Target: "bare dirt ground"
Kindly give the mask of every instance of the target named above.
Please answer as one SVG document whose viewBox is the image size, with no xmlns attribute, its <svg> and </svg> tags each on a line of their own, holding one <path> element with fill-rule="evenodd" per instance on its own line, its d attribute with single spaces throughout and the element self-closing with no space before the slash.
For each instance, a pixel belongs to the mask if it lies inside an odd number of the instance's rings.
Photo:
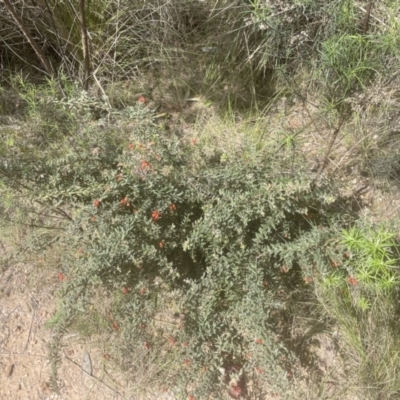
<svg viewBox="0 0 400 400">
<path fill-rule="evenodd" d="M 63 337 L 57 359 L 51 356 L 51 346 L 54 334 L 51 328 L 45 327 L 46 323 L 53 315 L 56 307 L 55 292 L 60 285 L 56 276 L 49 276 L 49 272 L 33 270 L 34 266 L 24 265 L 14 265 L 10 266 L 2 266 L 0 277 L 0 399 L 7 400 L 68 399 L 96 399 L 128 399 L 129 385 L 124 378 L 107 360 L 108 355 L 104 353 L 93 335 L 90 340 L 81 338 L 78 334 L 71 334 Z M 35 277 L 33 286 L 32 275 Z"/>
</svg>

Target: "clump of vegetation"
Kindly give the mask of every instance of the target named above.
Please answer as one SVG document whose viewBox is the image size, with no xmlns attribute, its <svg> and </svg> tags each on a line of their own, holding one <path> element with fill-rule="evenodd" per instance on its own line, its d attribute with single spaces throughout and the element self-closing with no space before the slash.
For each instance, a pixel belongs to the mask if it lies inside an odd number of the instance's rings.
<svg viewBox="0 0 400 400">
<path fill-rule="evenodd" d="M 64 294 L 64 319 L 73 319 L 90 306 L 91 291 L 101 286 L 115 299 L 114 322 L 127 342 L 134 338 L 150 351 L 168 343 L 176 355 L 175 378 L 171 383 L 200 397 L 222 388 L 221 370 L 229 371 L 233 368 L 238 376 L 250 379 L 259 390 L 286 393 L 289 389 L 289 361 L 294 355 L 279 342 L 279 322 L 285 319 L 285 304 L 295 291 L 305 290 L 314 277 L 309 265 L 326 262 L 326 255 L 318 249 L 318 241 L 328 234 L 330 223 L 339 217 L 339 200 L 328 181 L 315 182 L 312 177 L 290 167 L 291 162 L 265 151 L 252 159 L 204 153 L 202 143 L 177 137 L 148 120 L 149 116 L 142 103 L 121 112 L 111 124 L 104 121 L 89 124 L 75 137 L 66 136 L 60 129 L 57 137 L 49 127 L 45 138 L 42 125 L 38 136 L 32 138 L 40 152 L 27 154 L 22 149 L 31 144 L 20 134 L 8 134 L 7 141 L 13 145 L 6 147 L 1 173 L 6 187 L 17 181 L 26 203 L 25 221 L 37 226 L 52 223 L 45 228 L 59 228 L 60 234 L 54 234 L 51 241 L 75 254 L 63 261 L 62 274 L 68 277 Z M 79 114 L 80 102 L 53 100 L 64 113 L 74 119 Z M 259 372 L 270 384 L 263 389 L 258 377 Z M 46 245 L 50 236 L 46 233 L 36 244 Z M 156 322 L 162 317 L 167 323 Z"/>
<path fill-rule="evenodd" d="M 113 331 L 118 337 L 113 348 L 120 366 L 134 376 L 151 369 L 150 386 L 189 399 L 220 398 L 228 391 L 234 397 L 306 398 L 311 390 L 305 383 L 307 374 L 314 374 L 320 398 L 338 398 L 355 390 L 366 398 L 395 398 L 399 391 L 397 361 L 398 245 L 394 227 L 370 224 L 358 213 L 365 205 L 358 189 L 348 194 L 348 173 L 387 175 L 396 180 L 397 152 L 387 148 L 396 145 L 397 126 L 392 121 L 399 104 L 392 87 L 396 80 L 399 29 L 394 2 L 384 1 L 379 9 L 371 3 L 365 10 L 353 1 L 210 2 L 150 1 L 87 4 L 82 0 L 75 4 L 28 3 L 2 5 L 2 63 L 46 70 L 27 79 L 13 73 L 5 78 L 0 93 L 0 185 L 2 222 L 25 227 L 27 240 L 20 252 L 37 252 L 55 246 L 64 253 L 56 274 L 64 283 L 58 313 L 47 323 L 58 331 L 58 341 L 65 330 L 74 327 L 82 332 Z M 292 324 L 309 313 L 317 316 L 313 324 L 339 332 L 335 339 L 353 379 L 347 386 L 342 376 L 338 391 L 325 390 L 325 379 L 316 366 L 312 340 L 306 340 L 310 327 L 292 336 Z M 18 11 L 25 44 L 8 35 L 15 23 L 12 10 Z M 377 345 L 380 327 L 384 345 Z"/>
<path fill-rule="evenodd" d="M 399 247 L 394 232 L 383 226 L 374 227 L 361 222 L 342 232 L 340 244 L 343 255 L 342 260 L 332 260 L 332 271 L 319 280 L 316 286 L 317 297 L 326 314 L 340 330 L 342 341 L 342 351 L 348 354 L 348 367 L 359 386 L 358 391 L 368 397 L 394 398 L 399 392 L 398 370 L 395 366 L 398 358 L 398 325 Z M 394 366 L 389 370 L 385 367 L 388 363 Z"/>
</svg>

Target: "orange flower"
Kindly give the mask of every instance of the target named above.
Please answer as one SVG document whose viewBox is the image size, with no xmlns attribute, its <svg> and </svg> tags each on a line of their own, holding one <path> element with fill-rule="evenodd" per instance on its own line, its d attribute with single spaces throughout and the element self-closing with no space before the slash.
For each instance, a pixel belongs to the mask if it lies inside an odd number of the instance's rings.
<svg viewBox="0 0 400 400">
<path fill-rule="evenodd" d="M 136 100 L 140 103 L 146 103 L 147 101 L 147 99 L 143 96 L 141 96 Z"/>
<path fill-rule="evenodd" d="M 134 150 L 135 146 L 133 143 L 129 143 L 128 148 L 130 150 Z"/>
<path fill-rule="evenodd" d="M 152 219 L 155 223 L 159 218 L 160 220 L 161 214 L 158 210 L 154 210 L 152 213 Z"/>
<path fill-rule="evenodd" d="M 190 360 L 186 359 L 184 361 L 184 365 L 190 365 L 191 364 Z"/>
<path fill-rule="evenodd" d="M 190 395 L 188 396 L 188 400 L 196 400 L 194 396 Z"/>
<path fill-rule="evenodd" d="M 304 277 L 304 281 L 306 284 L 310 284 L 313 280 L 313 278 L 311 277 Z"/>
<path fill-rule="evenodd" d="M 57 275 L 58 279 L 61 281 L 67 280 L 67 278 L 63 273 L 59 272 Z"/>
<path fill-rule="evenodd" d="M 95 199 L 93 202 L 93 206 L 97 208 L 99 207 L 101 202 L 99 201 L 101 200 Z"/>
<path fill-rule="evenodd" d="M 354 286 L 357 285 L 358 282 L 356 278 L 351 276 L 350 275 L 347 279 L 347 281 L 350 285 Z"/>
<path fill-rule="evenodd" d="M 263 342 L 261 338 L 257 338 L 259 339 L 256 339 L 256 344 L 262 344 Z"/>
<path fill-rule="evenodd" d="M 175 211 L 176 209 L 176 205 L 172 203 L 169 207 L 170 212 L 171 211 Z"/>
<path fill-rule="evenodd" d="M 149 162 L 145 160 L 141 160 L 141 167 L 143 170 L 151 168 L 151 164 Z"/>
</svg>

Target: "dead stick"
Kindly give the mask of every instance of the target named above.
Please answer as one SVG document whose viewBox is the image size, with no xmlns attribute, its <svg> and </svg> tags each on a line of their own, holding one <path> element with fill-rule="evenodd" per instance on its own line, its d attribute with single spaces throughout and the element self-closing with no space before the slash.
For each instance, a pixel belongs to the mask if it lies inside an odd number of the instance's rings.
<svg viewBox="0 0 400 400">
<path fill-rule="evenodd" d="M 317 176 L 321 175 L 327 166 L 329 162 L 329 156 L 333 147 L 334 144 L 342 126 L 344 119 L 341 119 L 341 120 L 338 126 L 335 130 L 332 135 L 332 137 L 324 157 L 324 160 L 317 172 Z"/>
<path fill-rule="evenodd" d="M 31 320 L 31 321 L 26 342 L 24 349 L 24 353 L 26 351 L 29 344 L 30 337 L 32 329 L 34 319 L 36 315 L 36 310 L 34 310 L 33 313 Z"/>
<path fill-rule="evenodd" d="M 366 10 L 366 14 L 363 20 L 363 32 L 365 35 L 368 31 L 370 18 L 371 9 L 372 5 L 372 0 L 370 0 L 367 6 Z"/>
<path fill-rule="evenodd" d="M 120 396 L 123 396 L 119 392 L 110 386 L 99 378 L 92 374 L 93 375 L 88 374 L 79 364 L 70 358 L 68 356 L 64 355 L 65 358 L 72 363 L 82 370 L 86 375 L 96 380 L 105 386 L 112 391 Z"/>
<path fill-rule="evenodd" d="M 89 44 L 87 28 L 86 22 L 85 7 L 85 0 L 79 0 L 80 19 L 82 46 L 84 61 L 84 76 L 83 89 L 88 90 L 90 70 L 90 63 Z"/>
</svg>

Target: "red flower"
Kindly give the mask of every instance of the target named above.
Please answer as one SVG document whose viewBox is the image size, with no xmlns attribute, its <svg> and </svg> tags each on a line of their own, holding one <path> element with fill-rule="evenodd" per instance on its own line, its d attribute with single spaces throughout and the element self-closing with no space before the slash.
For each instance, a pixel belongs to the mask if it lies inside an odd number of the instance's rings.
<svg viewBox="0 0 400 400">
<path fill-rule="evenodd" d="M 263 342 L 261 338 L 257 338 L 259 339 L 256 339 L 256 344 L 262 344 Z"/>
<path fill-rule="evenodd" d="M 175 204 L 171 204 L 169 207 L 170 212 L 171 211 L 175 211 L 176 209 L 176 205 Z"/>
<path fill-rule="evenodd" d="M 311 277 L 304 277 L 304 281 L 306 284 L 310 284 L 313 280 L 313 278 Z"/>
<path fill-rule="evenodd" d="M 231 397 L 235 399 L 239 399 L 241 395 L 242 391 L 241 387 L 237 384 L 232 383 L 231 387 L 228 392 Z"/>
<path fill-rule="evenodd" d="M 350 285 L 354 286 L 357 285 L 358 282 L 356 278 L 351 276 L 350 275 L 347 279 L 347 281 Z"/>
<path fill-rule="evenodd" d="M 136 100 L 140 103 L 146 103 L 147 101 L 147 99 L 143 96 L 141 96 Z"/>
<path fill-rule="evenodd" d="M 142 287 L 139 292 L 141 295 L 145 295 L 147 292 L 147 288 L 146 287 Z"/>
<path fill-rule="evenodd" d="M 57 275 L 58 279 L 61 281 L 67 280 L 67 278 L 63 273 L 59 272 Z"/>
<path fill-rule="evenodd" d="M 151 346 L 148 342 L 144 342 L 144 346 L 148 351 L 151 347 Z"/>
<path fill-rule="evenodd" d="M 154 210 L 152 213 L 152 219 L 155 223 L 159 218 L 160 220 L 161 214 L 158 210 Z"/>
<path fill-rule="evenodd" d="M 143 170 L 151 168 L 151 164 L 145 160 L 141 160 L 141 167 Z"/>
<path fill-rule="evenodd" d="M 129 200 L 127 196 L 124 199 L 120 200 L 120 206 L 122 207 L 126 206 L 130 206 Z"/>
<path fill-rule="evenodd" d="M 196 400 L 194 396 L 190 395 L 188 396 L 188 400 Z"/>
<path fill-rule="evenodd" d="M 97 208 L 100 206 L 101 201 L 97 199 L 96 198 L 93 202 L 93 206 Z"/>
<path fill-rule="evenodd" d="M 121 290 L 123 294 L 126 294 L 130 292 L 130 288 L 126 287 L 128 286 L 123 286 Z"/>
<path fill-rule="evenodd" d="M 129 143 L 128 148 L 130 150 L 134 150 L 135 146 L 133 143 Z"/>
</svg>

